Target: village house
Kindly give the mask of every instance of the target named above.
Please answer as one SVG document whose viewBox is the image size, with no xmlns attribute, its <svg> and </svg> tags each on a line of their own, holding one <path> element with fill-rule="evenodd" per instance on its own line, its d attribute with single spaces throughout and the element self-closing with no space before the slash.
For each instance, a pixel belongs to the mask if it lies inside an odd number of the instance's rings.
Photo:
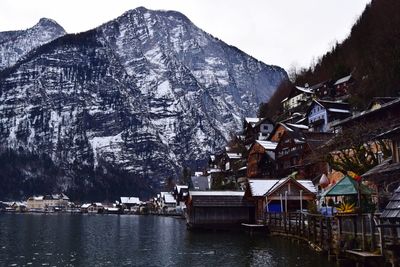
<svg viewBox="0 0 400 267">
<path fill-rule="evenodd" d="M 64 210 L 68 207 L 69 199 L 65 194 L 61 193 L 59 194 L 55 194 L 40 196 L 33 196 L 28 198 L 27 203 L 27 209 L 33 211 L 42 211 L 53 210 L 51 211 L 58 210 Z"/>
<path fill-rule="evenodd" d="M 351 74 L 348 75 L 337 80 L 333 85 L 333 91 L 334 89 L 333 96 L 336 98 L 345 98 L 349 96 L 349 91 L 351 87 L 354 83 L 354 80 Z"/>
<path fill-rule="evenodd" d="M 328 80 L 314 85 L 310 87 L 315 94 L 315 97 L 318 99 L 331 99 L 333 95 L 332 85 L 331 81 Z"/>
<path fill-rule="evenodd" d="M 103 213 L 105 210 L 105 208 L 102 203 L 97 202 L 95 203 L 85 203 L 81 205 L 80 210 L 83 213 Z"/>
<path fill-rule="evenodd" d="M 311 101 L 314 95 L 314 93 L 312 89 L 308 87 L 304 87 L 296 86 L 289 94 L 289 96 L 283 100 L 282 99 L 282 104 L 285 111 L 294 112 L 308 105 Z"/>
<path fill-rule="evenodd" d="M 371 188 L 374 188 L 373 198 L 376 203 L 378 208 L 382 209 L 385 205 L 398 184 L 398 175 L 400 174 L 399 165 L 396 161 L 396 156 L 397 150 L 396 146 L 399 139 L 398 127 L 400 126 L 400 97 L 393 100 L 377 101 L 371 102 L 369 109 L 342 120 L 334 123 L 333 126 L 338 131 L 355 131 L 355 129 L 362 129 L 366 128 L 370 131 L 363 141 L 377 158 L 379 164 L 362 174 L 363 180 L 367 182 Z M 383 140 L 387 145 L 387 141 L 391 141 L 392 147 L 392 158 L 383 159 L 384 150 L 385 152 L 387 147 L 376 143 L 377 140 Z"/>
<path fill-rule="evenodd" d="M 120 202 L 123 207 L 124 211 L 125 209 L 128 211 L 138 211 L 138 209 L 141 203 L 140 199 L 137 197 L 120 197 Z"/>
<path fill-rule="evenodd" d="M 301 165 L 304 158 L 306 147 L 306 141 L 303 133 L 305 129 L 297 127 L 291 127 L 285 124 L 281 124 L 284 130 L 278 133 L 277 144 L 275 151 L 275 158 L 277 166 L 277 175 L 280 177 L 286 176 L 297 170 L 297 166 Z M 272 138 L 276 138 L 273 135 Z"/>
<path fill-rule="evenodd" d="M 245 145 L 248 145 L 253 143 L 257 140 L 266 140 L 272 131 L 274 127 L 274 124 L 270 119 L 266 118 L 246 118 L 245 120 L 243 134 L 245 142 L 244 141 Z M 254 122 L 250 123 L 246 121 L 249 120 Z"/>
<path fill-rule="evenodd" d="M 334 127 L 336 132 L 340 131 L 343 128 L 349 128 L 354 127 L 361 124 L 375 124 L 382 127 L 383 131 L 385 129 L 389 130 L 394 127 L 400 124 L 400 98 L 395 98 L 397 99 L 382 104 L 376 105 L 372 105 L 371 109 L 360 112 L 353 115 L 345 119 L 332 123 L 332 127 Z"/>
<path fill-rule="evenodd" d="M 27 206 L 26 202 L 14 201 L 12 202 L 2 202 L 4 211 L 9 212 L 24 212 L 27 210 Z"/>
<path fill-rule="evenodd" d="M 247 163 L 247 177 L 252 178 L 256 178 L 273 177 L 276 175 L 275 158 L 275 151 L 277 144 L 276 142 L 268 141 L 256 141 L 250 148 Z"/>
<path fill-rule="evenodd" d="M 172 193 L 168 192 L 161 192 L 160 194 L 161 202 L 160 206 L 163 213 L 172 213 L 176 211 L 176 201 Z"/>
<path fill-rule="evenodd" d="M 186 205 L 185 203 L 188 196 L 189 189 L 187 185 L 175 185 L 173 193 L 174 199 L 175 197 L 177 208 L 176 206 L 177 211 L 182 212 L 186 209 Z"/>
<path fill-rule="evenodd" d="M 254 222 L 254 205 L 244 198 L 244 192 L 240 191 L 189 191 L 189 196 L 186 203 L 187 209 L 187 224 L 189 229 L 203 228 L 222 229 L 228 229 L 234 227 L 240 227 L 241 223 L 250 223 Z"/>
<path fill-rule="evenodd" d="M 315 200 L 317 191 L 317 189 L 314 185 L 311 180 L 307 180 L 295 179 L 291 177 L 279 179 L 249 179 L 246 189 L 245 197 L 255 204 L 255 221 L 263 220 L 265 212 L 272 212 L 295 211 L 300 210 L 300 208 L 306 209 L 308 201 Z"/>
<path fill-rule="evenodd" d="M 308 122 L 309 130 L 316 132 L 332 132 L 333 130 L 331 127 L 332 122 L 338 121 L 346 118 L 351 116 L 351 112 L 350 107 L 348 103 L 328 101 L 322 100 L 313 100 L 313 101 L 307 111 L 306 115 Z"/>
<path fill-rule="evenodd" d="M 284 177 L 296 172 L 299 177 L 305 177 L 313 179 L 323 173 L 327 173 L 327 164 L 319 160 L 315 160 L 310 157 L 311 152 L 332 138 L 332 134 L 328 133 L 308 132 L 303 129 L 289 124 L 289 128 L 282 135 L 275 150 L 275 161 L 277 165 L 277 173 L 278 177 Z"/>
<path fill-rule="evenodd" d="M 199 190 L 201 191 L 210 190 L 211 186 L 211 176 L 191 176 L 191 190 Z"/>
<path fill-rule="evenodd" d="M 379 164 L 362 175 L 363 179 L 368 182 L 371 183 L 371 187 L 375 187 L 375 195 L 377 204 L 380 210 L 386 205 L 388 200 L 397 187 L 400 186 L 400 179 L 399 181 L 400 173 L 400 125 L 396 127 L 377 136 L 376 139 L 389 139 L 391 143 L 392 156 Z"/>
</svg>

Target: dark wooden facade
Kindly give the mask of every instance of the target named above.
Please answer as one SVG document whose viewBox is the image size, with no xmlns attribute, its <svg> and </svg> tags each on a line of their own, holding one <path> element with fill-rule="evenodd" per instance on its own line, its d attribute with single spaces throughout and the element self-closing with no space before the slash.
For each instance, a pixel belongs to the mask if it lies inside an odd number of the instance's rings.
<svg viewBox="0 0 400 267">
<path fill-rule="evenodd" d="M 286 131 L 281 138 L 277 146 L 275 151 L 278 177 L 283 177 L 289 175 L 294 172 L 297 172 L 299 178 L 307 178 L 312 179 L 318 176 L 322 173 L 327 173 L 327 164 L 313 159 L 309 157 L 312 151 L 329 140 L 333 135 L 329 133 L 309 132 L 305 132 L 294 129 L 291 131 Z"/>
<path fill-rule="evenodd" d="M 244 192 L 228 191 L 208 191 L 196 192 L 190 191 L 188 200 L 186 204 L 187 208 L 186 220 L 188 228 L 193 229 L 224 229 L 240 227 L 241 223 L 250 223 L 254 222 L 254 205 L 244 198 Z"/>
<path fill-rule="evenodd" d="M 304 137 L 300 132 L 285 131 L 282 136 L 276 148 L 275 154 L 276 152 L 277 173 L 279 177 L 283 177 L 289 175 L 295 171 L 299 171 L 299 168 L 303 168 L 305 155 L 310 151 Z"/>
<path fill-rule="evenodd" d="M 257 142 L 252 145 L 250 149 L 247 164 L 247 177 L 251 178 L 258 177 L 274 177 L 276 174 L 276 170 L 274 157 L 275 151 L 271 149 L 269 150 L 259 143 Z"/>
</svg>

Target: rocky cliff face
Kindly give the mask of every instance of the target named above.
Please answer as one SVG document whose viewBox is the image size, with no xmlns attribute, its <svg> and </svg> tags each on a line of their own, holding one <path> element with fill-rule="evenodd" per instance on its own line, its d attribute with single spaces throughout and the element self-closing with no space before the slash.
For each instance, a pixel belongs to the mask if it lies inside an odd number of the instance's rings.
<svg viewBox="0 0 400 267">
<path fill-rule="evenodd" d="M 0 70 L 2 70 L 15 64 L 15 63 L 29 52 L 38 47 L 53 40 L 66 34 L 65 30 L 58 24 L 54 21 L 46 18 L 42 18 L 35 26 L 26 30 L 14 31 L 0 32 Z"/>
<path fill-rule="evenodd" d="M 23 149 L 47 154 L 58 165 L 67 170 L 73 166 L 101 170 L 105 164 L 126 172 L 154 186 L 167 176 L 176 176 L 183 164 L 195 165 L 205 159 L 206 155 L 214 149 L 223 146 L 230 133 L 239 130 L 244 116 L 254 115 L 259 104 L 267 100 L 282 80 L 287 78 L 285 71 L 279 67 L 269 66 L 211 36 L 195 26 L 182 14 L 170 11 L 150 11 L 143 7 L 127 12 L 120 17 L 88 32 L 66 35 L 34 50 L 13 66 L 0 72 L 0 142 L 6 147 Z M 67 191 L 77 185 L 77 178 L 74 172 L 62 176 L 56 186 Z M 88 177 L 78 182 L 89 187 L 94 185 Z"/>
</svg>

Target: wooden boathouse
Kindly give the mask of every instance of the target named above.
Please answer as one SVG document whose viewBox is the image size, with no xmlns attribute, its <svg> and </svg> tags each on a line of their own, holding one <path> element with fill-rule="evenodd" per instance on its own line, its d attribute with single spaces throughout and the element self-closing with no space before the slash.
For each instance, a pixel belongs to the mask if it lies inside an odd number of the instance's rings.
<svg viewBox="0 0 400 267">
<path fill-rule="evenodd" d="M 240 228 L 242 223 L 253 223 L 255 211 L 254 204 L 245 199 L 243 191 L 189 191 L 189 196 L 186 203 L 187 209 L 186 217 L 188 229 L 225 229 Z"/>
</svg>

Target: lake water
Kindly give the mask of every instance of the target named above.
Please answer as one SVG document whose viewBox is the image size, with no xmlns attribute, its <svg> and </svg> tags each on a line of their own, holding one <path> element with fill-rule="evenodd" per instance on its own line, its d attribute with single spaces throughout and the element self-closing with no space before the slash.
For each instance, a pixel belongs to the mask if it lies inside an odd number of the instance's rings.
<svg viewBox="0 0 400 267">
<path fill-rule="evenodd" d="M 18 214 L 0 214 L 0 266 L 147 266 L 240 266 L 329 266 L 326 257 L 311 250 L 306 246 L 296 244 L 282 238 L 257 235 L 253 236 L 244 233 L 228 232 L 190 232 L 186 230 L 185 221 L 168 217 L 123 215 Z"/>
</svg>

